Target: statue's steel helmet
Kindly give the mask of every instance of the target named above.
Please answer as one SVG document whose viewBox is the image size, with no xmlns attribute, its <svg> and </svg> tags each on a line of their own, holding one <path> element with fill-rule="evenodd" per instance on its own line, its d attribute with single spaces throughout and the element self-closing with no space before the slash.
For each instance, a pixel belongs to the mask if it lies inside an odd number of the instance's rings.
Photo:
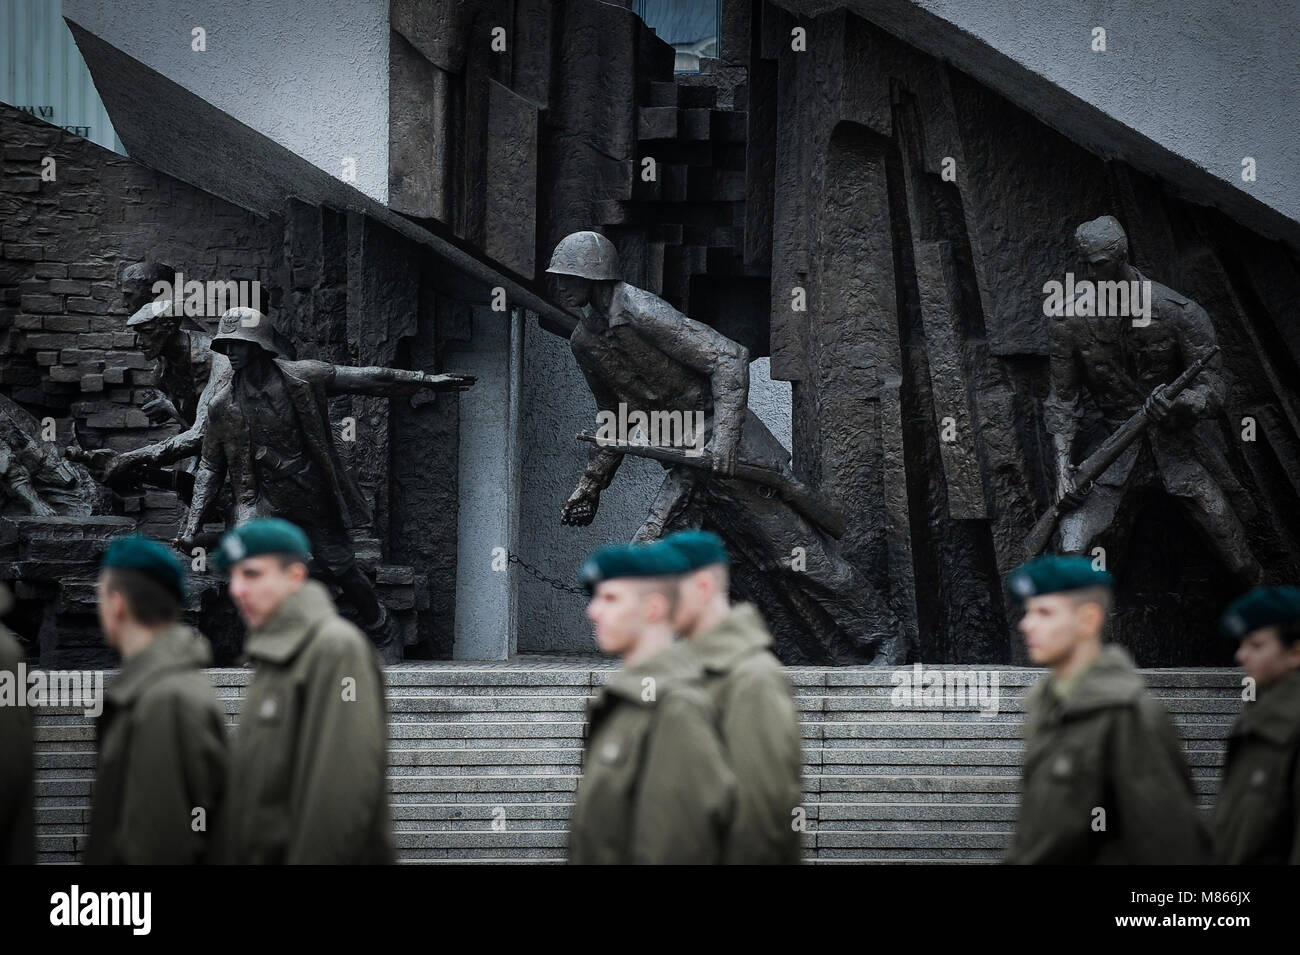
<svg viewBox="0 0 1300 955">
<path fill-rule="evenodd" d="M 554 274 L 571 275 L 592 280 L 618 280 L 622 278 L 617 249 L 609 239 L 593 231 L 580 231 L 568 235 L 557 244 L 547 271 Z"/>
<path fill-rule="evenodd" d="M 227 350 L 226 341 L 246 341 L 257 345 L 274 357 L 283 357 L 282 351 L 277 343 L 272 324 L 268 318 L 255 309 L 247 307 L 237 307 L 226 310 L 220 318 L 217 335 L 212 340 L 211 348 L 215 351 L 225 354 Z"/>
</svg>

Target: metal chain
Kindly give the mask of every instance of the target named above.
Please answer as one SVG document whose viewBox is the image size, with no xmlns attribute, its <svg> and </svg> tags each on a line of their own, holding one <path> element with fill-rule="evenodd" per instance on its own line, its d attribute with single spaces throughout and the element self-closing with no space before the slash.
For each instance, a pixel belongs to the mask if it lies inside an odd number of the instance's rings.
<svg viewBox="0 0 1300 955">
<path fill-rule="evenodd" d="M 508 562 L 518 564 L 523 570 L 536 579 L 551 586 L 555 590 L 585 597 L 587 593 L 585 589 L 568 585 L 557 579 L 549 577 L 533 566 L 529 564 L 516 554 L 508 553 Z"/>
</svg>

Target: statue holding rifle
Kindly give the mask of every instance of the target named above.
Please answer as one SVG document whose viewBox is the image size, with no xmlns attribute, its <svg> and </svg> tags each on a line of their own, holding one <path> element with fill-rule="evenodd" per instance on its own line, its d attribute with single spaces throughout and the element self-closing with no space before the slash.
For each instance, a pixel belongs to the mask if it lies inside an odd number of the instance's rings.
<svg viewBox="0 0 1300 955">
<path fill-rule="evenodd" d="M 1070 315 L 1054 320 L 1051 332 L 1051 393 L 1044 406 L 1047 428 L 1052 438 L 1056 474 L 1061 552 L 1087 554 L 1101 534 L 1122 535 L 1133 522 L 1136 492 L 1149 487 L 1161 488 L 1177 500 L 1232 574 L 1245 585 L 1259 581 L 1262 571 L 1248 544 L 1233 503 L 1249 508 L 1248 498 L 1225 461 L 1211 417 L 1220 409 L 1223 392 L 1222 363 L 1210 317 L 1197 303 L 1158 283 L 1150 281 L 1147 315 Z M 1127 237 L 1116 218 L 1104 216 L 1080 225 L 1074 237 L 1093 282 L 1149 283 L 1130 262 Z M 1094 454 L 1104 443 L 1119 454 L 1094 478 L 1076 470 L 1076 444 L 1081 445 L 1080 468 L 1095 461 Z M 1100 415 L 1099 434 L 1079 440 L 1086 393 Z M 1048 542 L 1046 533 L 1028 542 L 1027 549 L 1035 551 Z"/>
<path fill-rule="evenodd" d="M 898 617 L 860 572 L 843 555 L 836 539 L 842 531 L 841 517 L 829 501 L 794 478 L 787 451 L 748 408 L 749 360 L 745 348 L 707 325 L 688 318 L 659 297 L 622 281 L 617 252 L 606 237 L 586 231 L 570 234 L 557 245 L 548 272 L 556 276 L 557 298 L 582 317 L 570 337 L 570 347 L 601 412 L 614 413 L 620 404 L 645 412 L 704 413 L 704 440 L 689 451 L 627 442 L 613 445 L 592 435 L 586 468 L 562 511 L 562 523 L 587 526 L 595 516 L 601 492 L 611 483 L 625 453 L 658 458 L 666 470 L 665 479 L 635 540 L 653 540 L 670 531 L 703 525 L 721 535 L 733 556 L 742 558 L 756 593 L 748 594 L 770 620 L 777 616 L 792 623 L 778 648 L 786 662 L 904 663 L 907 649 Z"/>
</svg>

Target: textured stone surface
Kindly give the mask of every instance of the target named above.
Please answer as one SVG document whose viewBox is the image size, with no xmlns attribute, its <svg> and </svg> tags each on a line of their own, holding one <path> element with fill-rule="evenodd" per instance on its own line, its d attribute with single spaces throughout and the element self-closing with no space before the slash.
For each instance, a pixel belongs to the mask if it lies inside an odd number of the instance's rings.
<svg viewBox="0 0 1300 955">
<path fill-rule="evenodd" d="M 1181 186 L 1159 184 L 1120 160 L 1094 154 L 956 70 L 842 10 L 803 20 L 814 55 L 793 54 L 785 41 L 762 45 L 778 67 L 772 246 L 772 374 L 795 381 L 795 463 L 806 478 L 825 487 L 836 481 L 846 513 L 864 515 L 858 541 L 862 569 L 905 610 L 914 585 L 919 652 L 930 659 L 1016 661 L 1023 651 L 999 582 L 1018 559 L 1016 546 L 1050 498 L 1050 454 L 1040 406 L 1048 388 L 1042 284 L 1082 267 L 1070 245 L 1078 223 L 1109 211 L 1126 223 L 1136 266 L 1207 308 L 1225 353 L 1229 397 L 1216 423 L 1223 440 L 1222 461 L 1245 485 L 1233 502 L 1271 579 L 1290 580 L 1297 574 L 1295 518 L 1300 488 L 1287 477 L 1300 451 L 1300 422 L 1293 382 L 1300 379 L 1300 352 L 1280 289 L 1296 289 L 1295 253 L 1178 196 Z M 1114 634 L 1145 664 L 1208 665 L 1227 662 L 1230 653 L 1215 637 L 1215 621 L 1234 590 L 1226 574 L 1171 500 L 1159 494 L 1142 503 L 1143 523 L 1108 561 L 1120 584 Z M 883 499 L 894 523 L 903 512 L 880 476 L 895 473 L 882 462 L 878 400 L 882 370 L 897 373 L 911 564 L 886 545 Z M 1264 423 L 1267 440 L 1242 442 L 1241 421 L 1249 415 Z M 955 445 L 941 440 L 946 415 L 957 423 Z M 808 311 L 792 310 L 790 292 L 806 290 Z M 769 18 L 778 40 L 788 20 Z"/>
</svg>

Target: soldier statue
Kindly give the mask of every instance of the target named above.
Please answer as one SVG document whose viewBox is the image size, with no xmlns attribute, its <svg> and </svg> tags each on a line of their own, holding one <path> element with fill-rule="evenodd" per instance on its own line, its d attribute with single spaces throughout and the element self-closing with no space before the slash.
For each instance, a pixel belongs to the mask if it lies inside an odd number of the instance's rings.
<svg viewBox="0 0 1300 955">
<path fill-rule="evenodd" d="M 211 398 L 190 511 L 177 542 L 186 551 L 200 529 L 204 515 L 228 475 L 238 523 L 254 517 L 279 517 L 301 526 L 311 540 L 313 574 L 337 586 L 357 611 L 360 624 L 388 662 L 398 662 L 403 652 L 387 613 L 356 561 L 349 527 L 369 520 L 368 509 L 337 451 L 325 401 L 328 394 L 349 393 L 377 396 L 413 395 L 422 389 L 461 390 L 473 384 L 474 377 L 378 367 L 348 367 L 315 360 L 296 361 L 285 358 L 271 322 L 254 308 L 236 307 L 223 313 L 211 349 L 228 357 L 232 373 Z"/>
<path fill-rule="evenodd" d="M 710 470 L 668 463 L 665 479 L 635 540 L 652 540 L 669 531 L 704 525 L 722 536 L 730 551 L 761 573 L 793 613 L 799 633 L 780 649 L 789 661 L 902 663 L 907 651 L 899 619 L 859 571 L 844 558 L 833 536 L 768 487 L 736 476 L 737 463 L 777 473 L 796 486 L 788 452 L 748 407 L 749 363 L 747 349 L 707 325 L 688 318 L 659 297 L 622 281 L 617 252 L 610 240 L 592 231 L 571 233 L 557 245 L 548 272 L 555 275 L 559 301 L 582 315 L 569 344 L 601 411 L 616 414 L 619 404 L 648 413 L 659 411 L 704 412 Z M 590 525 L 597 510 L 601 491 L 610 484 L 626 451 L 606 444 L 593 447 L 578 485 L 562 510 L 563 524 Z M 765 615 L 772 620 L 774 607 L 764 606 Z"/>
<path fill-rule="evenodd" d="M 140 407 L 156 426 L 175 420 L 184 426 L 181 432 L 160 442 L 121 454 L 97 453 L 95 458 L 107 483 L 148 466 L 158 466 L 196 457 L 201 447 L 208 403 L 219 386 L 230 377 L 229 360 L 210 349 L 212 334 L 196 320 L 175 313 L 173 298 L 155 298 L 153 290 L 155 281 L 175 282 L 177 275 L 169 266 L 154 262 L 139 262 L 124 269 L 118 282 L 127 308 L 132 312 L 125 326 L 135 333 L 139 347 L 146 357 L 154 362 L 153 375 L 157 386 Z"/>
<path fill-rule="evenodd" d="M 1216 335 L 1208 314 L 1192 300 L 1159 283 L 1150 282 L 1149 313 L 1142 316 L 1069 314 L 1053 321 L 1050 332 L 1051 392 L 1044 406 L 1047 429 L 1052 436 L 1058 497 L 1068 510 L 1060 521 L 1060 551 L 1086 554 L 1104 532 L 1114 539 L 1132 525 L 1137 490 L 1159 487 L 1182 503 L 1185 512 L 1214 547 L 1229 571 L 1245 585 L 1259 581 L 1262 569 L 1250 549 L 1232 501 L 1249 506 L 1247 496 L 1225 462 L 1212 418 L 1220 409 L 1224 389 L 1221 356 L 1215 353 L 1197 379 L 1171 402 L 1160 391 L 1196 360 L 1215 352 Z M 1074 238 L 1094 282 L 1146 283 L 1146 277 L 1130 263 L 1127 235 L 1115 217 L 1105 216 L 1079 225 Z M 1143 407 L 1152 425 L 1098 478 L 1090 490 L 1078 488 L 1074 479 L 1075 445 L 1085 414 L 1084 391 L 1100 413 L 1102 433 L 1082 442 L 1081 460 Z"/>
<path fill-rule="evenodd" d="M 156 361 L 154 376 L 160 388 L 141 408 L 157 425 L 174 419 L 185 426 L 184 430 L 157 443 L 116 455 L 104 463 L 104 480 L 109 481 L 146 465 L 160 466 L 196 456 L 200 452 L 210 399 L 231 376 L 230 363 L 224 355 L 211 349 L 212 336 L 200 330 L 183 328 L 181 320 L 174 315 L 171 299 L 147 302 L 126 323 L 133 330 L 145 356 Z"/>
</svg>

